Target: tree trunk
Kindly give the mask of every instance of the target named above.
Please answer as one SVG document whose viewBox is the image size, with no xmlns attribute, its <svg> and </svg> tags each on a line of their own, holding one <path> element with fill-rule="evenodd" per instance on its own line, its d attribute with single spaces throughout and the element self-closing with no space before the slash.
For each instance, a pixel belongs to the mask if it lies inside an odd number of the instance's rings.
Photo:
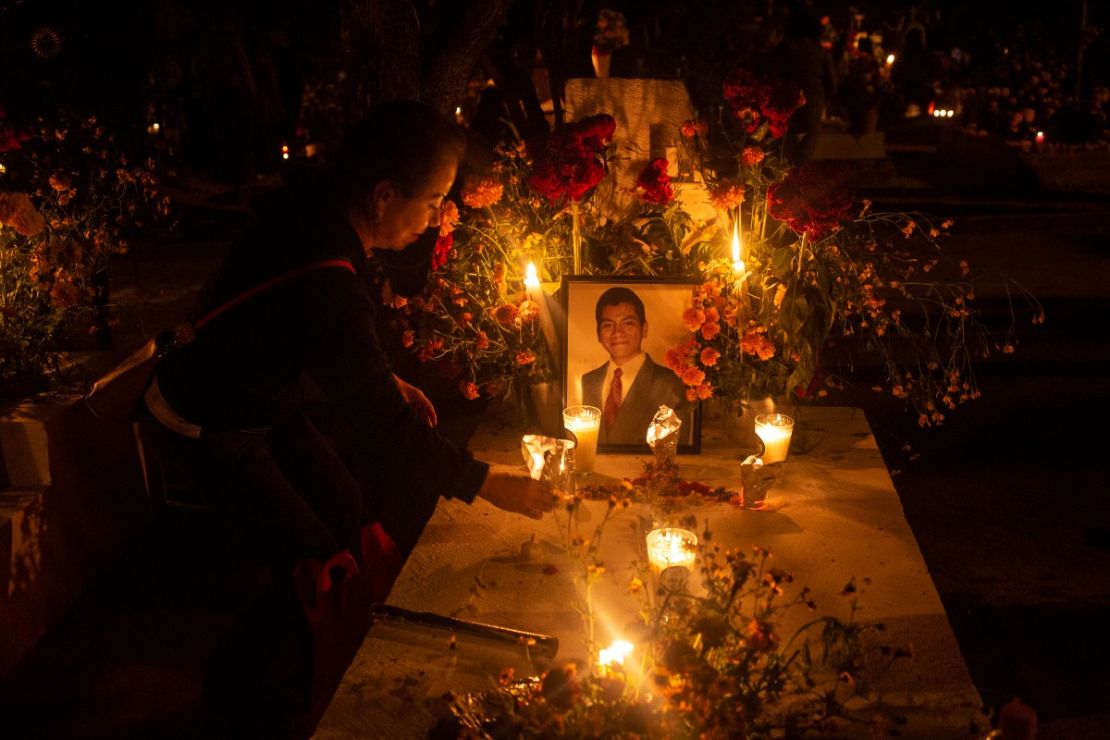
<svg viewBox="0 0 1110 740">
<path fill-rule="evenodd" d="M 436 23 L 423 23 L 412 0 L 341 0 L 341 40 L 347 79 L 347 107 L 349 122 L 357 120 L 372 103 L 394 100 L 421 100 L 448 115 L 462 103 L 469 75 L 504 21 L 512 0 L 489 0 L 437 7 L 441 17 L 435 18 Z M 427 65 L 421 66 L 421 41 L 433 52 Z M 443 30 L 437 34 L 427 32 L 437 26 Z"/>
<path fill-rule="evenodd" d="M 432 57 L 432 62 L 422 75 L 422 100 L 448 116 L 463 102 L 470 73 L 496 35 L 507 15 L 512 0 L 486 0 L 482 2 L 464 3 L 465 9 L 451 31 L 443 35 L 442 42 Z"/>
<path fill-rule="evenodd" d="M 410 0 L 342 0 L 340 30 L 346 80 L 348 122 L 358 120 L 372 103 L 404 99 L 415 100 L 420 98 L 419 18 Z"/>
</svg>

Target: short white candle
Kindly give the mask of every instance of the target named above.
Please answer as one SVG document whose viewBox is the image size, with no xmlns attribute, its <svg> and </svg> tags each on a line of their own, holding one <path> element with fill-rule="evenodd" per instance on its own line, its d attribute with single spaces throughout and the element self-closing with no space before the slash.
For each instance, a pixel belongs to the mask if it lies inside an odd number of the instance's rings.
<svg viewBox="0 0 1110 740">
<path fill-rule="evenodd" d="M 789 449 L 794 421 L 791 417 L 781 414 L 759 414 L 755 420 L 755 432 L 764 443 L 765 449 L 762 460 L 765 465 L 784 461 L 787 457 Z"/>
<path fill-rule="evenodd" d="M 582 473 L 593 472 L 595 460 L 601 416 L 601 409 L 591 406 L 571 406 L 563 411 L 564 427 L 573 434 L 577 443 L 575 463 L 576 471 Z"/>
<path fill-rule="evenodd" d="M 647 553 L 650 564 L 660 572 L 672 567 L 692 568 L 696 555 L 696 547 L 698 540 L 696 534 L 687 530 L 676 528 L 662 528 L 651 531 L 647 536 Z"/>
</svg>

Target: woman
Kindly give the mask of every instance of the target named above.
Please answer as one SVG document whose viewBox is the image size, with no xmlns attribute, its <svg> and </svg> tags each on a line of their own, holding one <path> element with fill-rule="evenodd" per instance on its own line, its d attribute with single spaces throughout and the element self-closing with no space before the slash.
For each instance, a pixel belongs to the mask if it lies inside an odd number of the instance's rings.
<svg viewBox="0 0 1110 740">
<path fill-rule="evenodd" d="M 344 550 L 356 551 L 361 526 L 377 520 L 407 554 L 440 495 L 470 502 L 477 495 L 504 509 L 538 518 L 553 505 L 550 493 L 520 472 L 479 462 L 435 432 L 435 410 L 422 392 L 393 375 L 374 330 L 375 299 L 368 287 L 370 261 L 375 250 L 402 250 L 439 222 L 440 206 L 452 184 L 463 148 L 462 134 L 431 109 L 413 102 L 376 106 L 348 137 L 329 178 L 311 177 L 278 191 L 259 207 L 258 221 L 202 292 L 193 319 L 268 281 L 277 281 L 201 327 L 193 341 L 165 359 L 146 398 L 150 414 L 145 427 L 156 448 L 238 528 L 271 564 L 284 568 L 306 559 L 324 560 Z M 310 418 L 307 409 L 322 402 L 338 420 L 350 450 L 343 458 Z"/>
</svg>

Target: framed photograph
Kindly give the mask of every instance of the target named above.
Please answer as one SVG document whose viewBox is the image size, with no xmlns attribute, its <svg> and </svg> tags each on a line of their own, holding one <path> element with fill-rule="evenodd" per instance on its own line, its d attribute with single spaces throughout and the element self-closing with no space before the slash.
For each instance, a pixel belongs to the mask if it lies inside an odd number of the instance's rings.
<svg viewBox="0 0 1110 740">
<path fill-rule="evenodd" d="M 684 278 L 607 277 L 566 277 L 562 286 L 567 320 L 563 358 L 564 407 L 583 405 L 601 409 L 601 423 L 598 432 L 598 452 L 650 452 L 646 439 L 647 428 L 661 405 L 671 406 L 682 420 L 678 451 L 683 454 L 700 452 L 701 404 L 686 400 L 686 386 L 663 362 L 667 351 L 691 337 L 681 318 L 684 310 L 689 307 L 696 281 Z"/>
</svg>

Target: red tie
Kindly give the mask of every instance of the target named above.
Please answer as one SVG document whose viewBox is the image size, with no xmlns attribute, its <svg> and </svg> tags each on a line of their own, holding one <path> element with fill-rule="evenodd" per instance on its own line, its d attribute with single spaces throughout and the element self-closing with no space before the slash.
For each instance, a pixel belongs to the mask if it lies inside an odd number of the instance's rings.
<svg viewBox="0 0 1110 740">
<path fill-rule="evenodd" d="M 603 413 L 603 419 L 605 424 L 606 430 L 610 430 L 616 422 L 620 407 L 622 398 L 622 383 L 621 381 L 622 369 L 616 368 L 614 372 L 609 393 L 605 402 Z"/>
</svg>

